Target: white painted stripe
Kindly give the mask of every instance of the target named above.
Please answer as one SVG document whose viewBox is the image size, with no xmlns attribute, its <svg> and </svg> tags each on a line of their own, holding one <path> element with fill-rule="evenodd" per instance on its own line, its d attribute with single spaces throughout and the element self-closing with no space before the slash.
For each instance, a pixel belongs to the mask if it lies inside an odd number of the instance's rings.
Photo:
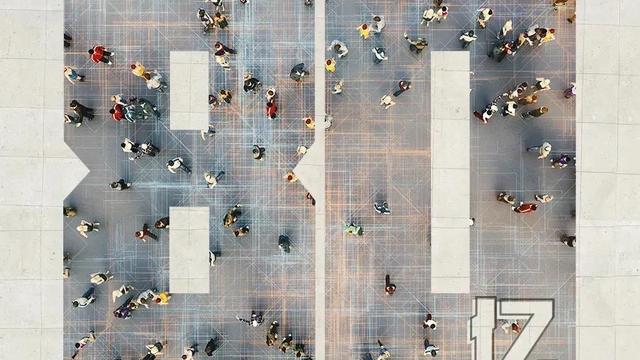
<svg viewBox="0 0 640 360">
<path fill-rule="evenodd" d="M 470 234 L 468 221 L 470 217 L 470 121 L 469 116 L 470 58 L 468 52 L 433 51 L 431 55 L 431 147 L 432 151 L 431 168 L 431 255 L 432 260 L 431 289 L 433 293 L 468 293 L 470 285 Z"/>
<path fill-rule="evenodd" d="M 315 126 L 314 152 L 318 155 L 315 162 L 316 172 L 321 175 L 316 178 L 316 188 L 321 190 L 314 194 L 316 202 L 315 211 L 315 319 L 315 337 L 314 358 L 320 360 L 325 359 L 326 306 L 325 278 L 325 256 L 326 246 L 325 242 L 326 230 L 326 201 L 325 196 L 326 192 L 325 177 L 325 130 L 323 126 Z M 325 53 L 325 0 L 317 0 L 314 4 L 314 25 L 315 29 L 314 48 L 314 104 L 316 124 L 320 124 L 324 118 L 326 110 L 325 97 L 326 98 L 324 61 Z"/>
<path fill-rule="evenodd" d="M 208 128 L 209 108 L 208 102 L 209 86 L 209 52 L 203 51 L 172 51 L 170 54 L 170 70 L 171 74 L 170 95 L 170 130 L 200 130 Z"/>
<path fill-rule="evenodd" d="M 170 207 L 169 215 L 170 219 L 170 258 L 169 262 L 170 278 L 169 292 L 174 293 L 209 293 L 209 274 L 210 270 L 209 261 L 209 207 Z"/>
</svg>

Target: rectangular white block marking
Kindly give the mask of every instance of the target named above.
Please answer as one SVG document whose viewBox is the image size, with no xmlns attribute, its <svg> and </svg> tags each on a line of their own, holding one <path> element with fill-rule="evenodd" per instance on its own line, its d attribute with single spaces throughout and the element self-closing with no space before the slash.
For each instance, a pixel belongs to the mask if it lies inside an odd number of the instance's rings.
<svg viewBox="0 0 640 360">
<path fill-rule="evenodd" d="M 470 208 L 470 103 L 470 58 L 468 52 L 433 51 L 431 57 L 431 147 L 432 151 L 431 168 L 431 252 L 432 263 L 431 292 L 436 293 L 468 293 L 470 285 L 470 232 L 469 228 Z"/>
<path fill-rule="evenodd" d="M 208 128 L 209 108 L 208 102 L 209 86 L 209 53 L 205 51 L 172 51 L 170 54 L 170 71 L 171 75 L 170 92 L 170 130 L 201 130 Z"/>
<path fill-rule="evenodd" d="M 170 207 L 169 213 L 170 219 L 170 260 L 169 264 L 170 274 L 169 292 L 174 293 L 209 293 L 209 273 L 210 269 L 209 262 L 209 207 Z"/>
</svg>

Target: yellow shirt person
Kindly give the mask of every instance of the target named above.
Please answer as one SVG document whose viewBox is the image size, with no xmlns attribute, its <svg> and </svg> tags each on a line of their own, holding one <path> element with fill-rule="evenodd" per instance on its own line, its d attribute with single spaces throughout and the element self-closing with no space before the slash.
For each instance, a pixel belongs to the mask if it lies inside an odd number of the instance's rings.
<svg viewBox="0 0 640 360">
<path fill-rule="evenodd" d="M 335 59 L 331 58 L 332 59 L 327 59 L 325 62 L 325 68 L 327 72 L 334 73 L 336 70 L 336 63 Z"/>
<path fill-rule="evenodd" d="M 359 31 L 359 35 L 364 39 L 368 39 L 370 35 L 370 29 L 368 25 L 366 24 L 362 24 L 356 29 Z"/>
<path fill-rule="evenodd" d="M 144 66 L 138 62 L 135 63 L 130 66 L 132 72 L 135 76 L 142 77 L 146 70 Z"/>
</svg>

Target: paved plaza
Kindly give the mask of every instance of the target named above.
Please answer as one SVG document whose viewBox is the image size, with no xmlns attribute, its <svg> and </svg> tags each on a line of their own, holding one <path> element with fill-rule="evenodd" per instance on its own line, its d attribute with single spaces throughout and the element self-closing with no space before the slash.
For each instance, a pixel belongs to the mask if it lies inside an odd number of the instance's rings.
<svg viewBox="0 0 640 360">
<path fill-rule="evenodd" d="M 575 101 L 563 98 L 563 91 L 575 78 L 575 26 L 565 20 L 574 12 L 573 4 L 557 12 L 545 1 L 451 1 L 449 18 L 428 28 L 419 22 L 430 1 L 327 0 L 323 20 L 300 0 L 284 4 L 253 0 L 246 4 L 225 0 L 230 27 L 204 34 L 195 13 L 200 6 L 213 13 L 213 5 L 199 1 L 65 1 L 64 30 L 73 36 L 73 45 L 65 50 L 64 62 L 88 77 L 85 83 L 64 86 L 65 105 L 73 99 L 96 110 L 96 119 L 65 130 L 65 140 L 91 172 L 64 202 L 79 209 L 79 216 L 64 220 L 64 252 L 70 256 L 71 277 L 64 284 L 64 354 L 72 354 L 74 344 L 92 328 L 98 333 L 97 341 L 82 351 L 81 359 L 136 359 L 144 356 L 144 346 L 154 341 L 168 341 L 163 359 L 178 358 L 186 346 L 199 342 L 202 351 L 210 337 L 222 339 L 216 359 L 282 359 L 294 356 L 264 346 L 269 322 L 279 320 L 281 337 L 291 332 L 313 358 L 317 346 L 323 346 L 326 359 L 359 359 L 368 352 L 375 354 L 379 338 L 397 359 L 421 359 L 424 336 L 441 348 L 439 359 L 471 359 L 467 323 L 472 314 L 472 300 L 477 296 L 554 299 L 555 317 L 530 355 L 537 359 L 576 359 L 575 252 L 558 241 L 562 233 L 575 233 L 575 168 L 553 169 L 547 160 L 539 160 L 525 148 L 549 140 L 554 154 L 575 154 Z M 533 84 L 538 76 L 551 79 L 552 90 L 539 93 L 539 103 L 552 109 L 546 117 L 525 119 L 496 115 L 484 126 L 470 114 L 470 202 L 451 205 L 468 208 L 476 223 L 470 229 L 470 289 L 468 294 L 436 294 L 431 291 L 432 109 L 431 52 L 470 51 L 470 109 L 481 111 L 493 99 L 524 81 Z M 136 310 L 132 319 L 115 319 L 112 312 L 126 297 L 111 302 L 111 292 L 125 283 L 135 286 L 134 294 L 149 288 L 170 290 L 170 230 L 154 230 L 160 239 L 140 242 L 133 233 L 169 214 L 170 207 L 209 207 L 209 249 L 221 254 L 209 275 L 208 294 L 174 294 L 168 305 Z M 326 110 L 334 119 L 325 136 L 326 255 L 325 344 L 316 344 L 316 218 L 317 210 L 305 196 L 307 189 L 299 182 L 290 184 L 282 177 L 302 160 L 295 149 L 313 144 L 318 134 L 304 125 L 303 118 L 323 112 L 314 106 L 317 85 L 314 25 L 324 20 L 326 47 L 334 38 L 346 43 L 350 54 L 338 60 L 336 73 L 325 74 Z M 210 112 L 209 121 L 217 134 L 203 141 L 198 130 L 170 130 L 170 97 L 147 89 L 143 80 L 132 75 L 128 65 L 139 62 L 162 73 L 171 88 L 177 82 L 169 69 L 170 51 L 209 51 L 210 94 L 230 88 L 234 100 Z M 555 29 L 557 40 L 538 48 L 526 47 L 499 64 L 487 56 L 503 23 L 512 18 L 516 35 L 534 24 Z M 158 106 L 161 118 L 129 123 L 112 121 L 108 112 L 113 94 L 145 98 Z M 550 193 L 556 198 L 531 215 L 519 215 L 494 199 L 500 190 L 516 195 L 519 200 L 532 201 L 535 194 Z M 97 302 L 84 309 L 73 308 L 71 302 L 86 290 L 90 273 L 110 270 L 116 278 L 96 288 Z M 160 149 L 159 155 L 130 161 L 118 145 L 127 137 L 139 143 L 150 141 Z M 238 224 L 250 226 L 249 236 L 237 238 L 221 223 L 228 207 L 243 205 Z M 371 23 L 371 14 L 384 15 L 387 25 L 381 33 L 363 41 L 355 28 L 363 22 Z M 217 40 L 237 50 L 227 72 L 214 62 L 213 45 Z M 113 66 L 91 63 L 86 50 L 101 43 L 116 53 Z M 397 105 L 386 110 L 377 104 L 382 95 L 395 91 L 399 80 L 410 80 L 413 88 L 396 98 Z M 266 119 L 264 89 L 271 87 L 278 89 L 278 120 Z M 192 175 L 168 173 L 165 161 L 180 155 L 193 170 Z M 81 219 L 100 221 L 102 229 L 85 240 L 75 229 Z M 418 56 L 410 51 L 402 33 L 426 38 L 430 46 Z M 481 6 L 490 6 L 496 13 L 485 30 L 478 30 L 474 20 Z M 257 330 L 237 321 L 234 316 L 248 317 L 252 310 L 262 311 L 266 322 Z M 265 87 L 257 94 L 242 91 L 244 72 L 250 71 Z M 515 338 L 496 329 L 496 357 L 502 357 Z M 300 84 L 289 79 L 290 67 L 303 62 L 312 73 Z M 460 49 L 460 31 L 476 27 L 479 39 L 466 50 Z M 206 187 L 204 171 L 226 172 L 214 190 Z M 342 229 L 349 221 L 364 226 L 363 237 L 347 236 Z M 134 182 L 131 190 L 111 191 L 108 184 L 121 178 Z M 420 324 L 428 312 L 438 320 L 438 330 L 426 332 Z M 284 255 L 277 245 L 279 234 L 292 238 L 292 252 Z M 384 47 L 390 60 L 374 65 L 372 47 Z M 392 297 L 384 295 L 384 276 L 389 273 L 398 290 Z M 267 148 L 264 161 L 255 161 L 250 154 L 254 143 Z M 373 202 L 388 201 L 392 214 L 375 214 Z M 343 95 L 330 94 L 334 84 L 344 79 Z"/>
</svg>

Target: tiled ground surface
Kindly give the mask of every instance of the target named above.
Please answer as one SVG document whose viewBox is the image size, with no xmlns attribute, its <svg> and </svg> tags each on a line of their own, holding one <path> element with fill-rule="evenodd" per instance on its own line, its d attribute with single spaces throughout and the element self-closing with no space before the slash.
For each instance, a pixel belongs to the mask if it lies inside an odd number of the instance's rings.
<svg viewBox="0 0 640 360">
<path fill-rule="evenodd" d="M 533 358 L 573 359 L 575 336 L 575 255 L 557 240 L 560 232 L 574 232 L 574 169 L 555 170 L 523 149 L 546 140 L 553 144 L 555 155 L 561 151 L 573 153 L 575 145 L 574 102 L 563 99 L 562 92 L 574 78 L 574 26 L 565 21 L 569 10 L 555 13 L 547 2 L 527 1 L 451 2 L 449 18 L 441 24 L 433 23 L 429 29 L 419 24 L 421 14 L 429 2 L 336 1 L 327 6 L 327 41 L 340 38 L 351 50 L 345 59 L 339 60 L 337 72 L 326 78 L 329 87 L 339 78 L 346 80 L 343 96 L 328 95 L 328 107 L 336 120 L 327 137 L 327 197 L 328 209 L 327 250 L 327 318 L 328 358 L 357 357 L 374 349 L 376 340 L 381 339 L 390 349 L 394 357 L 405 359 L 422 358 L 423 331 L 420 325 L 426 311 L 431 311 L 440 321 L 440 328 L 429 338 L 443 349 L 439 356 L 444 359 L 469 359 L 471 355 L 466 340 L 466 322 L 471 315 L 471 296 L 482 295 L 515 298 L 555 298 L 556 317 L 532 354 Z M 429 125 L 429 50 L 418 56 L 410 53 L 402 35 L 406 30 L 412 38 L 419 34 L 429 40 L 431 50 L 460 50 L 457 39 L 462 29 L 469 29 L 474 23 L 475 11 L 486 4 L 496 12 L 487 29 L 479 31 L 479 39 L 472 47 L 472 109 L 480 110 L 497 95 L 524 81 L 533 83 L 536 76 L 550 77 L 554 90 L 541 94 L 540 103 L 551 108 L 549 117 L 532 120 L 496 116 L 486 127 L 472 118 L 471 191 L 471 213 L 478 221 L 472 232 L 471 257 L 472 291 L 469 296 L 429 295 L 430 262 L 429 253 L 429 166 L 430 162 Z M 511 17 L 517 33 L 534 23 L 558 29 L 558 40 L 538 49 L 524 49 L 514 57 L 495 64 L 486 54 L 501 25 Z M 519 216 L 495 201 L 496 192 L 505 190 L 527 201 L 540 191 L 552 193 L 556 199 L 532 216 Z M 354 28 L 363 22 L 370 22 L 371 13 L 386 15 L 387 26 L 381 35 L 362 41 Z M 393 89 L 403 77 L 413 81 L 413 88 L 398 98 L 396 106 L 386 111 L 377 105 L 380 96 Z M 344 237 L 341 224 L 352 220 L 364 226 L 365 235 L 361 238 Z M 384 46 L 390 60 L 380 65 L 373 65 L 372 46 Z M 384 218 L 373 211 L 372 202 L 389 200 L 393 214 Z M 496 355 L 501 356 L 512 341 L 500 331 L 496 333 Z M 390 298 L 383 293 L 385 273 L 390 273 L 399 290 Z"/>
<path fill-rule="evenodd" d="M 300 86 L 288 78 L 290 67 L 299 62 L 313 63 L 313 11 L 296 2 L 286 7 L 274 7 L 256 0 L 243 7 L 236 1 L 225 1 L 231 25 L 228 29 L 204 35 L 195 14 L 199 7 L 213 8 L 200 1 L 68 1 L 65 5 L 65 29 L 74 36 L 74 45 L 65 52 L 65 63 L 76 66 L 88 76 L 85 84 L 65 85 L 65 102 L 74 98 L 98 111 L 97 119 L 78 128 L 66 128 L 66 141 L 92 171 L 66 202 L 79 208 L 79 216 L 65 222 L 65 249 L 73 258 L 70 263 L 72 275 L 65 283 L 65 352 L 70 354 L 74 343 L 92 327 L 98 332 L 98 340 L 84 351 L 82 359 L 142 358 L 145 344 L 157 339 L 169 341 L 165 359 L 178 358 L 184 346 L 196 341 L 203 347 L 210 336 L 221 335 L 223 344 L 217 355 L 223 359 L 289 358 L 263 344 L 267 325 L 255 330 L 237 322 L 233 315 L 249 316 L 251 309 L 264 311 L 266 321 L 280 320 L 282 333 L 291 331 L 295 338 L 309 345 L 313 335 L 313 207 L 304 199 L 305 190 L 298 184 L 288 184 L 281 177 L 299 161 L 294 151 L 299 144 L 311 145 L 314 133 L 302 124 L 302 118 L 313 111 L 313 78 Z M 133 238 L 133 231 L 168 214 L 169 206 L 210 206 L 211 248 L 222 253 L 217 268 L 211 269 L 210 295 L 175 295 L 168 306 L 139 311 L 129 320 L 115 319 L 111 313 L 124 299 L 112 305 L 109 293 L 126 281 L 142 291 L 151 286 L 166 290 L 169 282 L 168 232 L 161 233 L 159 242 L 141 243 Z M 158 69 L 171 82 L 168 66 L 170 50 L 211 50 L 218 39 L 239 51 L 232 61 L 232 70 L 224 73 L 211 56 L 211 90 L 231 89 L 234 95 L 233 104 L 211 113 L 211 122 L 218 130 L 215 138 L 203 143 L 198 132 L 169 131 L 169 94 L 158 95 L 147 90 L 143 81 L 127 71 L 130 63 L 140 60 L 148 69 Z M 143 97 L 158 104 L 163 114 L 159 121 L 144 121 L 134 124 L 116 123 L 109 118 L 110 96 L 118 93 Z M 280 120 L 270 121 L 264 117 L 264 95 L 243 94 L 242 77 L 245 70 L 251 70 L 267 87 L 275 86 L 279 93 Z M 81 294 L 88 284 L 88 273 L 110 269 L 116 279 L 97 288 L 98 302 L 85 309 L 72 309 L 71 300 Z M 124 136 L 139 142 L 149 139 L 161 149 L 159 156 L 130 162 L 118 147 Z M 237 240 L 222 227 L 222 218 L 227 208 L 238 202 L 244 206 L 240 224 L 250 224 L 251 234 Z M 98 42 L 116 51 L 115 65 L 93 64 L 87 58 L 86 50 Z M 73 230 L 81 218 L 101 220 L 103 230 L 84 240 Z M 193 167 L 193 176 L 170 174 L 163 165 L 168 159 L 180 155 Z M 206 189 L 202 175 L 205 170 L 224 170 L 227 174 L 215 190 Z M 282 256 L 276 244 L 279 234 L 288 234 L 295 245 L 290 255 Z M 125 192 L 111 192 L 106 184 L 121 177 L 134 182 L 133 188 Z M 258 162 L 251 158 L 251 147 L 255 142 L 267 147 L 266 161 Z"/>
<path fill-rule="evenodd" d="M 313 43 L 312 11 L 296 1 L 285 7 L 253 1 L 246 7 L 227 1 L 232 26 L 227 30 L 204 36 L 194 13 L 202 2 L 114 1 L 87 2 L 67 0 L 65 28 L 75 36 L 75 44 L 66 54 L 65 63 L 78 66 L 88 77 L 88 83 L 65 88 L 65 100 L 75 98 L 99 111 L 100 117 L 78 129 L 67 128 L 66 139 L 92 172 L 68 199 L 84 217 L 102 220 L 104 230 L 84 241 L 74 230 L 78 217 L 66 223 L 65 250 L 72 255 L 72 278 L 65 283 L 65 350 L 70 354 L 73 343 L 91 327 L 99 332 L 99 340 L 85 351 L 84 358 L 133 357 L 143 355 L 143 345 L 155 339 L 169 340 L 168 358 L 178 356 L 183 346 L 219 333 L 224 337 L 220 358 L 277 358 L 277 353 L 263 346 L 264 328 L 254 332 L 233 320 L 234 313 L 247 313 L 253 308 L 265 310 L 267 320 L 281 319 L 281 332 L 291 331 L 306 343 L 313 338 L 312 209 L 304 200 L 301 186 L 285 184 L 280 177 L 296 163 L 295 147 L 312 142 L 312 133 L 301 126 L 300 118 L 312 112 L 312 84 L 297 86 L 287 79 L 290 66 L 300 61 L 311 64 Z M 480 109 L 498 93 L 537 76 L 551 77 L 554 90 L 542 95 L 542 102 L 552 109 L 549 117 L 535 120 L 503 119 L 498 116 L 486 127 L 472 120 L 472 212 L 478 224 L 472 229 L 472 296 L 436 296 L 429 295 L 429 51 L 417 57 L 409 52 L 401 33 L 428 37 L 432 50 L 457 49 L 459 30 L 471 26 L 479 1 L 452 4 L 449 19 L 428 29 L 418 24 L 426 2 L 334 1 L 327 3 L 327 41 L 338 38 L 346 42 L 351 51 L 328 81 L 345 78 L 345 93 L 339 97 L 329 94 L 328 107 L 336 119 L 327 137 L 327 198 L 328 202 L 327 255 L 327 359 L 354 358 L 374 348 L 377 337 L 387 344 L 396 358 L 409 359 L 422 357 L 420 320 L 426 311 L 432 311 L 441 323 L 431 340 L 442 347 L 442 359 L 469 359 L 466 330 L 473 295 L 495 295 L 501 297 L 551 297 L 556 299 L 556 317 L 533 353 L 536 358 L 574 359 L 574 253 L 556 241 L 559 232 L 573 232 L 574 170 L 554 170 L 522 149 L 548 139 L 556 152 L 574 150 L 573 102 L 562 99 L 562 90 L 574 78 L 574 31 L 565 14 L 537 1 L 489 1 L 497 14 L 472 48 L 472 109 Z M 168 50 L 209 50 L 218 39 L 238 49 L 231 72 L 225 74 L 212 62 L 212 91 L 225 87 L 235 90 L 234 105 L 211 114 L 219 134 L 204 144 L 195 132 L 169 132 L 167 117 L 134 125 L 116 124 L 106 116 L 111 94 L 141 95 L 157 103 L 166 115 L 169 95 L 153 95 L 127 70 L 130 62 L 139 61 L 168 75 Z M 164 232 L 159 243 L 140 244 L 131 235 L 142 224 L 166 215 L 170 206 L 211 206 L 212 249 L 223 251 L 219 266 L 211 271 L 211 295 L 174 296 L 172 306 L 139 311 L 132 320 L 114 320 L 108 294 L 124 281 L 139 288 L 168 286 L 168 237 Z M 534 22 L 558 29 L 558 41 L 496 64 L 486 57 L 487 48 L 506 17 L 513 17 L 517 32 Z M 263 118 L 263 97 L 241 94 L 241 80 L 244 69 L 252 70 L 265 85 L 278 85 L 282 120 L 271 122 Z M 495 201 L 495 193 L 504 189 L 528 200 L 541 189 L 556 195 L 556 200 L 531 217 L 517 216 Z M 70 303 L 87 285 L 88 273 L 107 269 L 117 274 L 113 282 L 98 289 L 99 301 L 87 309 L 72 309 Z M 237 202 L 244 204 L 253 234 L 238 241 L 222 230 L 220 220 L 226 208 Z M 160 157 L 129 162 L 117 147 L 125 135 L 140 142 L 151 138 L 162 150 Z M 358 39 L 355 27 L 373 13 L 385 14 L 388 24 L 380 38 Z M 398 104 L 386 112 L 376 105 L 381 95 L 394 88 L 400 78 L 410 78 L 414 87 L 398 99 Z M 100 42 L 118 52 L 113 68 L 88 62 L 85 51 Z M 192 177 L 169 174 L 163 165 L 173 155 L 181 155 L 195 168 Z M 227 173 L 221 185 L 212 192 L 205 188 L 200 175 L 207 169 L 224 169 Z M 283 258 L 274 244 L 279 233 L 288 233 L 297 245 L 293 253 Z M 361 223 L 366 230 L 363 239 L 343 238 L 342 223 L 351 220 Z M 126 193 L 109 192 L 105 184 L 121 176 L 134 181 L 134 189 Z M 268 145 L 267 161 L 258 164 L 250 158 L 250 146 L 256 142 Z M 391 60 L 374 67 L 370 47 L 383 43 Z M 372 201 L 388 199 L 394 214 L 385 218 L 373 213 Z M 391 299 L 382 295 L 384 273 L 391 273 L 399 291 Z M 497 351 L 502 354 L 511 340 L 497 332 Z"/>
</svg>

